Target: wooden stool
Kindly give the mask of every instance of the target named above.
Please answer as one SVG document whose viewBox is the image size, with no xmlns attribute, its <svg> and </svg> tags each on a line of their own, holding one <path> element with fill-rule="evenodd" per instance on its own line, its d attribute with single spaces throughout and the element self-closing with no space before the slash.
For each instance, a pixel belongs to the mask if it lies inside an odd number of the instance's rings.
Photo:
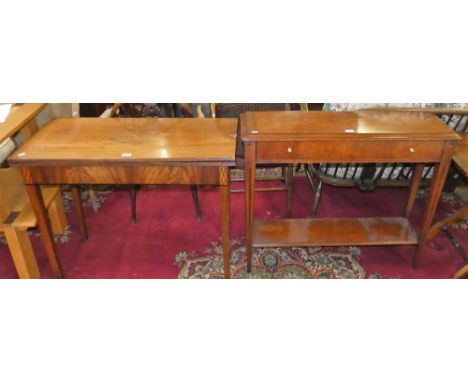
<svg viewBox="0 0 468 382">
<path fill-rule="evenodd" d="M 4 234 L 18 274 L 19 278 L 40 278 L 40 273 L 31 244 L 27 229 L 37 226 L 37 220 L 29 200 L 20 170 L 16 168 L 0 168 L 0 234 Z M 39 130 L 36 121 L 37 115 L 45 108 L 47 104 L 15 104 L 4 122 L 0 122 L 0 144 L 15 137 L 24 143 Z M 52 231 L 57 234 L 63 233 L 67 225 L 61 194 L 58 186 L 41 187 L 43 201 L 49 213 Z"/>
<path fill-rule="evenodd" d="M 32 208 L 24 186 L 21 174 L 18 169 L 10 168 L 0 169 L 0 221 L 4 223 L 0 225 L 0 233 L 4 234 L 18 274 L 19 278 L 40 278 L 40 273 L 31 244 L 27 229 L 37 226 L 37 220 Z M 49 186 L 47 187 L 42 187 L 42 194 L 45 205 L 48 210 L 50 218 L 52 230 L 55 234 L 60 234 L 64 233 L 67 223 L 63 206 L 63 202 L 59 187 L 55 186 Z"/>
</svg>

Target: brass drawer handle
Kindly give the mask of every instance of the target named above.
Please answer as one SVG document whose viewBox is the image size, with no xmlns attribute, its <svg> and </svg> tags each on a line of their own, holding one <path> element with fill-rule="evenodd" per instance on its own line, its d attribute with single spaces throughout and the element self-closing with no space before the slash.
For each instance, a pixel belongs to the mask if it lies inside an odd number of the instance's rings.
<svg viewBox="0 0 468 382">
<path fill-rule="evenodd" d="M 288 153 L 291 153 L 292 152 L 292 148 L 290 147 L 288 147 L 287 150 Z"/>
<path fill-rule="evenodd" d="M 416 152 L 415 151 L 415 149 L 411 147 L 410 146 L 409 151 L 412 153 Z"/>
</svg>

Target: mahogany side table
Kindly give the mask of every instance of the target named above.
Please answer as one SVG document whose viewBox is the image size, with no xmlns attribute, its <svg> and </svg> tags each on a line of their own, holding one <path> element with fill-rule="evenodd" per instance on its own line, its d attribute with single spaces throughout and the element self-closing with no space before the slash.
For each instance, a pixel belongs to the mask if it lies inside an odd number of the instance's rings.
<svg viewBox="0 0 468 382">
<path fill-rule="evenodd" d="M 413 266 L 417 267 L 421 260 L 423 247 L 428 237 L 437 205 L 456 144 L 461 138 L 431 113 L 392 111 L 327 112 L 314 112 L 284 111 L 280 112 L 247 112 L 241 115 L 241 138 L 245 145 L 245 179 L 247 267 L 251 271 L 253 247 L 261 247 L 371 245 L 417 245 Z M 255 169 L 257 163 L 380 163 L 415 163 L 408 200 L 401 217 L 286 219 L 254 220 Z M 434 173 L 426 204 L 424 219 L 418 236 L 411 226 L 408 219 L 414 204 L 422 173 L 424 163 L 435 163 Z"/>
<path fill-rule="evenodd" d="M 225 278 L 230 278 L 229 262 L 230 258 L 230 221 L 229 217 L 230 195 L 229 188 L 230 180 L 228 167 L 233 166 L 235 161 L 236 128 L 237 119 L 179 119 L 131 118 L 113 119 L 91 118 L 59 118 L 48 123 L 24 145 L 10 156 L 9 162 L 12 166 L 21 167 L 23 177 L 39 226 L 50 263 L 56 277 L 62 277 L 62 271 L 51 234 L 50 224 L 38 185 L 53 184 L 145 184 L 218 185 L 220 190 L 224 271 Z M 75 185 L 72 189 L 75 209 L 79 219 L 82 236 L 86 238 L 87 232 L 78 189 Z"/>
</svg>

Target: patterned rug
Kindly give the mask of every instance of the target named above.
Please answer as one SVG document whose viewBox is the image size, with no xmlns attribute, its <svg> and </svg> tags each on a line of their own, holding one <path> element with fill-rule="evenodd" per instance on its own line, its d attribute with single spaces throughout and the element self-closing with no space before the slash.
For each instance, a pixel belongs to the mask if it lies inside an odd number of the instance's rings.
<svg viewBox="0 0 468 382">
<path fill-rule="evenodd" d="M 137 225 L 131 225 L 129 191 L 123 188 L 98 188 L 93 210 L 87 191 L 82 193 L 84 208 L 90 235 L 88 242 L 81 242 L 75 215 L 72 210 L 70 193 L 64 189 L 63 197 L 69 225 L 65 233 L 54 237 L 65 275 L 69 278 L 223 278 L 220 238 L 219 191 L 213 187 L 200 188 L 199 193 L 203 216 L 202 222 L 196 220 L 189 188 L 182 187 L 144 187 L 138 192 Z M 252 272 L 247 274 L 244 241 L 244 193 L 233 193 L 231 197 L 232 253 L 231 270 L 233 278 L 337 278 L 449 278 L 464 265 L 464 261 L 447 236 L 442 233 L 426 245 L 424 265 L 417 269 L 412 269 L 411 262 L 415 247 L 405 246 L 278 248 L 261 248 L 254 251 Z M 407 197 L 407 189 L 378 189 L 374 192 L 364 193 L 356 189 L 325 186 L 318 217 L 399 216 Z M 256 194 L 256 218 L 278 218 L 283 216 L 285 203 L 284 192 Z M 293 216 L 301 218 L 310 215 L 312 193 L 304 176 L 294 178 Z M 48 278 L 52 276 L 38 229 L 30 231 L 31 239 L 43 277 Z M 13 278 L 17 277 L 6 243 L 0 235 L 0 278 Z M 453 194 L 444 193 L 438 209 L 437 219 L 443 218 L 463 205 L 462 201 Z M 468 221 L 462 221 L 451 229 L 464 249 L 468 247 Z M 419 228 L 424 208 L 423 191 L 417 197 L 412 224 Z M 264 176 L 280 175 L 277 170 Z"/>
<path fill-rule="evenodd" d="M 282 248 L 259 248 L 254 251 L 252 262 L 252 273 L 247 273 L 245 248 L 240 241 L 234 239 L 231 243 L 232 247 L 231 268 L 232 278 L 241 279 L 280 279 L 284 278 L 291 279 L 346 279 L 383 278 L 377 273 L 366 276 L 366 272 L 359 262 L 361 251 L 356 247 L 312 247 L 306 248 L 302 247 Z M 185 252 L 177 253 L 175 264 L 182 268 L 177 278 L 208 279 L 219 279 L 224 278 L 223 272 L 222 249 L 220 242 L 215 242 L 211 247 L 206 249 L 204 257 L 194 252 L 189 253 Z"/>
</svg>

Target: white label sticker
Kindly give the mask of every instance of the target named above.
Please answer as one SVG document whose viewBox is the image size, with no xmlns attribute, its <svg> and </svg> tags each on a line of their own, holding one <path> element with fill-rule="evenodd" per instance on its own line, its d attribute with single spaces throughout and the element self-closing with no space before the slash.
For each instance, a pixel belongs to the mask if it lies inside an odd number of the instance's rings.
<svg viewBox="0 0 468 382">
<path fill-rule="evenodd" d="M 132 153 L 125 152 L 127 153 L 123 153 L 122 152 L 121 157 L 132 157 Z"/>
</svg>

